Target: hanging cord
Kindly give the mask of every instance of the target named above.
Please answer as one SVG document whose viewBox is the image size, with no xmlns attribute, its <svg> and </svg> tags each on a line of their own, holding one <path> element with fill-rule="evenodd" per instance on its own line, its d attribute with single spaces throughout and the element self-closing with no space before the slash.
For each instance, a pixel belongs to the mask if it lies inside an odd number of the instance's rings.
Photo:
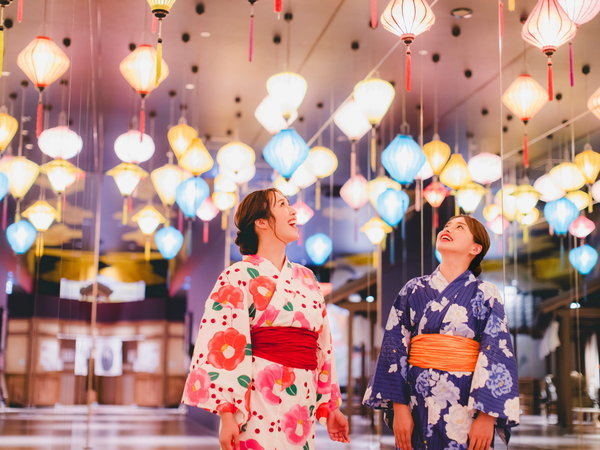
<svg viewBox="0 0 600 450">
<path fill-rule="evenodd" d="M 419 211 L 420 225 L 420 246 L 421 276 L 424 276 L 424 220 L 423 216 L 424 212 L 422 205 L 423 179 L 422 176 L 417 182 L 417 187 L 415 190 L 415 209 Z M 421 57 L 420 63 L 419 80 L 420 85 L 419 88 L 420 100 L 419 123 L 419 146 L 422 148 L 424 144 L 424 106 L 423 83 L 423 69 L 424 65 Z M 437 131 L 437 123 L 435 127 Z"/>
</svg>

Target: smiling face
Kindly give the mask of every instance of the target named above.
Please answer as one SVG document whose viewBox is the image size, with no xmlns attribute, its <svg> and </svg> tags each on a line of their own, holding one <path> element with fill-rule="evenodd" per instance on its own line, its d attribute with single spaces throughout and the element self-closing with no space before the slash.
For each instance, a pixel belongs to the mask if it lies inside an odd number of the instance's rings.
<svg viewBox="0 0 600 450">
<path fill-rule="evenodd" d="M 270 196 L 270 217 L 267 219 L 258 219 L 255 223 L 257 232 L 261 232 L 264 236 L 272 234 L 278 239 L 286 244 L 296 241 L 299 237 L 299 232 L 297 228 L 296 211 L 290 204 L 287 198 L 278 191 L 273 191 Z"/>
<path fill-rule="evenodd" d="M 436 243 L 436 247 L 442 255 L 448 254 L 459 255 L 468 255 L 473 258 L 482 251 L 482 245 L 476 243 L 469 227 L 463 217 L 455 217 L 446 223 L 444 227 L 438 234 Z"/>
</svg>

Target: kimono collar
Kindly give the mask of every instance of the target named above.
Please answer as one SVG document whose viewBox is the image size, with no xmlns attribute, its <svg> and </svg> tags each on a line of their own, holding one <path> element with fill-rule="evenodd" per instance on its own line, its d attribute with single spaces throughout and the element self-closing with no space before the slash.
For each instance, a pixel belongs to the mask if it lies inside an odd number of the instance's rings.
<svg viewBox="0 0 600 450">
<path fill-rule="evenodd" d="M 430 276 L 430 285 L 435 289 L 441 292 L 447 287 L 451 284 L 444 276 L 441 272 L 439 264 Z M 467 270 L 460 275 L 454 280 L 451 282 L 453 283 L 465 280 L 465 285 L 476 280 L 474 276 L 468 268 Z"/>
<path fill-rule="evenodd" d="M 267 265 L 272 267 L 273 271 L 278 274 L 292 268 L 292 265 L 286 255 L 281 271 L 269 260 L 260 256 L 255 254 L 256 255 L 248 255 L 244 256 L 243 261 L 257 266 L 263 265 Z"/>
</svg>

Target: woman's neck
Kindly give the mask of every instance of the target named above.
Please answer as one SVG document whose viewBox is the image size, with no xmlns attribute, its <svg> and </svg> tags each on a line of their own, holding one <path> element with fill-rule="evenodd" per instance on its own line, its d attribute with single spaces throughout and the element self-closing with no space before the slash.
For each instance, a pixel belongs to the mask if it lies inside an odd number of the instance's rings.
<svg viewBox="0 0 600 450">
<path fill-rule="evenodd" d="M 459 257 L 453 257 L 456 255 L 452 255 L 452 257 L 442 258 L 442 262 L 440 264 L 440 271 L 449 284 L 457 278 L 468 269 L 471 260 L 464 260 Z"/>
<path fill-rule="evenodd" d="M 268 260 L 280 271 L 281 271 L 285 262 L 286 258 L 285 250 L 286 246 L 284 243 L 278 240 L 271 240 L 261 245 L 260 239 L 259 241 L 257 255 Z"/>
</svg>

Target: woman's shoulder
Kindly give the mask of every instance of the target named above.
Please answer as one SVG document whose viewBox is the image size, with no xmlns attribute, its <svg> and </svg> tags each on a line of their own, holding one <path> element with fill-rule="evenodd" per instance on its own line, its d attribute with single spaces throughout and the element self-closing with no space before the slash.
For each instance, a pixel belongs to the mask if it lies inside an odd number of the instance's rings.
<svg viewBox="0 0 600 450">
<path fill-rule="evenodd" d="M 478 291 L 482 293 L 484 300 L 491 302 L 493 307 L 493 302 L 497 300 L 502 304 L 504 303 L 500 290 L 497 285 L 489 281 L 485 280 L 478 280 Z"/>
<path fill-rule="evenodd" d="M 420 288 L 424 288 L 429 279 L 429 275 L 415 277 L 406 282 L 399 292 L 399 296 L 404 296 L 412 294 Z"/>
</svg>

